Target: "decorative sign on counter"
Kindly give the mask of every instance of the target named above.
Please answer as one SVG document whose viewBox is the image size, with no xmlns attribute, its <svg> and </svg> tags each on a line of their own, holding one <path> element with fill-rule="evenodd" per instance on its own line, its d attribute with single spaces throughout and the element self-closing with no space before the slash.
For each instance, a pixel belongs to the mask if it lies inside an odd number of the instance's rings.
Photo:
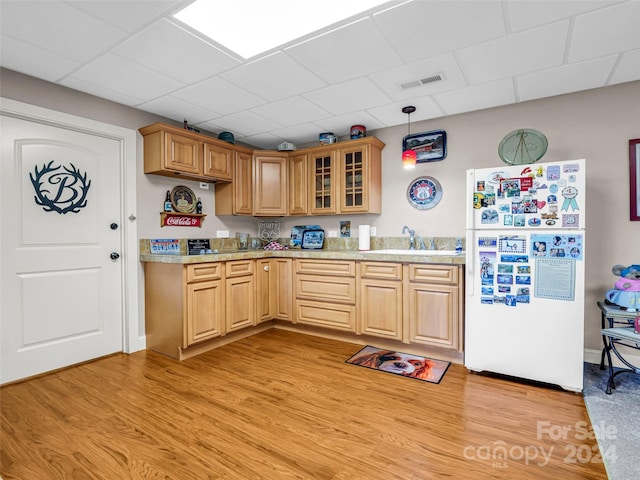
<svg viewBox="0 0 640 480">
<path fill-rule="evenodd" d="M 150 253 L 153 255 L 180 255 L 180 245 L 178 239 L 149 239 L 150 247 Z"/>
<path fill-rule="evenodd" d="M 185 214 L 177 213 L 161 212 L 161 227 L 168 226 L 201 227 L 203 222 L 206 215 L 202 214 Z"/>
<path fill-rule="evenodd" d="M 187 241 L 188 255 L 197 255 L 209 253 L 213 253 L 210 246 L 210 239 L 188 239 Z"/>
</svg>

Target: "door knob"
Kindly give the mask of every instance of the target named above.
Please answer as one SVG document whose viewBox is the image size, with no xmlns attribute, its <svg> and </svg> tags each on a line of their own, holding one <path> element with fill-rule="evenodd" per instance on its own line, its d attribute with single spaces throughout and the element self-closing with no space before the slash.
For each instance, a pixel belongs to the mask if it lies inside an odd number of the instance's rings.
<svg viewBox="0 0 640 480">
<path fill-rule="evenodd" d="M 118 228 L 118 224 L 116 223 L 112 223 L 111 222 L 110 227 L 112 230 L 116 230 Z"/>
<path fill-rule="evenodd" d="M 119 258 L 119 254 L 117 252 L 113 252 L 110 254 L 110 258 L 113 260 L 117 260 Z"/>
<path fill-rule="evenodd" d="M 269 267 L 270 266 L 266 265 L 263 267 L 264 271 L 268 272 L 269 271 Z"/>
</svg>

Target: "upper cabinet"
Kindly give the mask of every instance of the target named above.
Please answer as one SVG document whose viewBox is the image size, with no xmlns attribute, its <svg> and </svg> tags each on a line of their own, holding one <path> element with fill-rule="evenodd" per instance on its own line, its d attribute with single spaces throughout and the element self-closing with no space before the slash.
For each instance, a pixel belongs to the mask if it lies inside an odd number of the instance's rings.
<svg viewBox="0 0 640 480">
<path fill-rule="evenodd" d="M 144 139 L 144 172 L 168 176 L 180 176 L 184 178 L 211 182 L 216 181 L 232 182 L 232 165 L 235 152 L 251 152 L 251 150 L 233 145 L 217 139 L 165 124 L 158 123 L 139 129 Z"/>
<path fill-rule="evenodd" d="M 144 172 L 148 173 L 210 182 L 217 181 L 215 192 L 215 215 L 249 215 L 258 216 L 325 215 L 365 213 L 381 213 L 381 153 L 385 144 L 373 136 L 289 152 L 253 150 L 165 124 L 157 123 L 138 130 L 144 136 Z"/>
<path fill-rule="evenodd" d="M 310 202 L 309 213 L 314 215 L 327 214 L 370 213 L 381 213 L 381 152 L 385 144 L 374 137 L 367 137 L 361 139 L 339 143 L 314 149 L 309 153 L 310 160 L 309 193 Z"/>
</svg>

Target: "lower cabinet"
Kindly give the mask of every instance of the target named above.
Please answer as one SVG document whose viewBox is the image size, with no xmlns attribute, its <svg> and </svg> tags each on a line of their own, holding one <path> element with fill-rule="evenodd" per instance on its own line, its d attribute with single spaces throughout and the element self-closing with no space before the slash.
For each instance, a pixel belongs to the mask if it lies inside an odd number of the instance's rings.
<svg viewBox="0 0 640 480">
<path fill-rule="evenodd" d="M 254 268 L 254 260 L 239 260 L 226 262 L 226 294 L 225 299 L 226 308 L 225 312 L 226 324 L 226 332 L 232 332 L 237 330 L 255 325 L 256 316 L 254 299 L 255 295 Z"/>
<path fill-rule="evenodd" d="M 406 319 L 409 329 L 408 342 L 462 351 L 462 298 L 460 282 L 462 277 L 459 271 L 460 267 L 448 265 L 412 264 L 407 266 L 408 296 Z"/>
<path fill-rule="evenodd" d="M 403 339 L 403 301 L 402 264 L 377 262 L 361 262 L 359 266 L 360 272 L 360 290 L 358 314 L 358 334 L 363 334 L 399 340 Z"/>
<path fill-rule="evenodd" d="M 260 323 L 274 319 L 289 321 L 293 321 L 292 268 L 292 259 L 286 258 L 271 258 L 269 259 L 260 259 L 256 260 L 256 322 Z"/>
<path fill-rule="evenodd" d="M 296 323 L 330 328 L 345 331 L 356 332 L 356 276 L 355 261 L 345 261 L 302 259 L 295 259 L 295 285 Z"/>
</svg>

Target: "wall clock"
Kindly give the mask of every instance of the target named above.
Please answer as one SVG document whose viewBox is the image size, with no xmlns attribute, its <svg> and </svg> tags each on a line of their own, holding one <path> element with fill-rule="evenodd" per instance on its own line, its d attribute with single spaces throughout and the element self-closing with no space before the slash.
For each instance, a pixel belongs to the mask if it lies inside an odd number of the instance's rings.
<svg viewBox="0 0 640 480">
<path fill-rule="evenodd" d="M 439 203 L 442 198 L 443 193 L 442 188 L 438 181 L 435 178 L 426 176 L 416 178 L 412 181 L 407 190 L 407 198 L 410 204 L 415 208 L 421 210 L 425 210 L 433 208 Z"/>
</svg>

